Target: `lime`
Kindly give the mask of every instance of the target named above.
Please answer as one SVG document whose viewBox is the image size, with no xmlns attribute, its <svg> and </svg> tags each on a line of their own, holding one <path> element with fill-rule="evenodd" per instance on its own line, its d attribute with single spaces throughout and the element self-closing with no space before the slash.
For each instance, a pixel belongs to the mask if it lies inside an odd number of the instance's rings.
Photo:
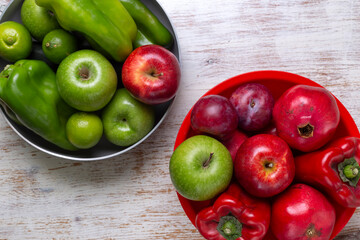
<svg viewBox="0 0 360 240">
<path fill-rule="evenodd" d="M 30 34 L 28 30 L 21 24 L 17 22 L 11 21 L 7 21 L 0 24 L 0 56 L 7 61 L 14 62 L 18 60 L 26 58 L 30 55 L 32 48 L 32 39 Z"/>
<path fill-rule="evenodd" d="M 103 132 L 103 125 L 100 117 L 93 113 L 77 112 L 70 116 L 67 122 L 66 127 L 66 133 L 69 141 L 76 147 L 82 149 L 86 149 L 90 148 L 94 146 L 98 143 L 102 136 Z"/>
<path fill-rule="evenodd" d="M 47 33 L 51 31 L 60 27 L 54 14 L 50 11 L 45 8 L 41 7 L 36 4 L 35 0 L 25 0 L 21 8 L 21 20 L 24 25 L 29 31 L 32 36 L 37 40 L 41 42 Z"/>
<path fill-rule="evenodd" d="M 71 34 L 68 32 L 62 29 L 57 29 L 48 33 L 44 38 L 42 44 L 42 48 L 45 55 L 51 62 L 58 64 L 66 57 L 77 50 L 77 48 L 78 50 L 76 37 Z"/>
</svg>

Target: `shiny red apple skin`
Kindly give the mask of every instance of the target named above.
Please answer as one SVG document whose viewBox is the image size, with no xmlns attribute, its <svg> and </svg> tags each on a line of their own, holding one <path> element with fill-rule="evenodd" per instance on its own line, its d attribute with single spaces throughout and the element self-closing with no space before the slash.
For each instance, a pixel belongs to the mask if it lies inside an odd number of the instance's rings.
<svg viewBox="0 0 360 240">
<path fill-rule="evenodd" d="M 199 99 L 195 104 L 191 112 L 191 117 L 190 117 L 192 129 L 197 132 L 210 134 L 211 136 L 216 137 L 221 139 L 227 137 L 227 135 L 233 133 L 237 128 L 238 121 L 237 114 L 234 108 L 226 97 L 219 95 L 208 95 Z"/>
<path fill-rule="evenodd" d="M 277 131 L 278 136 L 282 138 L 293 148 L 305 152 L 317 150 L 331 140 L 336 130 L 340 120 L 340 112 L 338 108 L 336 100 L 330 92 L 324 88 L 304 85 L 295 85 L 284 92 L 276 102 L 273 111 L 273 116 Z M 312 135 L 306 136 L 301 136 L 298 128 L 306 125 L 309 124 L 314 127 Z"/>
<path fill-rule="evenodd" d="M 180 84 L 181 75 L 181 71 L 179 62 L 175 55 L 170 51 L 163 47 L 158 45 L 146 45 L 136 48 L 127 58 L 122 67 L 122 81 L 124 86 L 135 98 L 144 103 L 153 105 L 156 104 L 160 104 L 168 101 L 173 98 L 176 94 Z"/>
<path fill-rule="evenodd" d="M 234 163 L 236 156 L 236 154 L 239 148 L 242 144 L 248 137 L 247 135 L 239 130 L 235 130 L 232 134 L 229 134 L 229 136 L 221 141 L 224 145 L 229 151 Z"/>
<path fill-rule="evenodd" d="M 245 140 L 238 150 L 235 160 L 234 167 L 235 176 L 239 184 L 247 191 L 251 194 L 258 197 L 271 197 L 283 191 L 290 185 L 294 178 L 295 172 L 295 167 L 293 155 L 290 148 L 284 140 L 276 136 L 268 134 L 257 134 Z"/>
<path fill-rule="evenodd" d="M 333 230 L 336 219 L 336 213 L 333 206 L 321 192 L 305 184 L 294 184 L 276 197 L 272 205 L 272 213 L 270 226 L 273 234 L 280 240 L 287 240 L 291 239 L 302 240 L 307 240 L 311 239 L 316 240 L 322 240 L 329 239 Z"/>
</svg>

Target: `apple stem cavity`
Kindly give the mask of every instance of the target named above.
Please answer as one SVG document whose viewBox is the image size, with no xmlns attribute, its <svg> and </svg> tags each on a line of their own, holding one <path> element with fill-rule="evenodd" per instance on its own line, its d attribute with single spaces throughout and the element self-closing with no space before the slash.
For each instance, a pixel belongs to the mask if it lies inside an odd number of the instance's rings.
<svg viewBox="0 0 360 240">
<path fill-rule="evenodd" d="M 250 106 L 252 108 L 254 108 L 255 104 L 256 105 L 253 99 L 251 99 Z"/>
<path fill-rule="evenodd" d="M 160 76 L 163 76 L 164 74 L 165 73 L 161 72 L 159 74 L 155 68 L 151 68 L 148 72 L 148 76 L 149 75 L 152 77 L 156 78 Z"/>
<path fill-rule="evenodd" d="M 227 215 L 221 217 L 217 227 L 218 232 L 226 239 L 229 240 L 235 240 L 239 238 L 242 234 L 241 235 L 242 229 L 242 225 L 239 220 L 235 217 L 231 215 Z"/>
<path fill-rule="evenodd" d="M 273 168 L 274 166 L 275 165 L 271 162 L 267 162 L 266 164 L 265 162 L 265 167 L 268 168 Z"/>
<path fill-rule="evenodd" d="M 79 74 L 81 79 L 84 80 L 88 80 L 90 77 L 90 73 L 89 69 L 85 66 L 82 66 L 79 70 Z"/>
<path fill-rule="evenodd" d="M 163 72 L 159 73 L 152 73 L 151 75 L 152 77 L 156 77 L 163 76 Z"/>
<path fill-rule="evenodd" d="M 209 158 L 204 162 L 203 163 L 202 167 L 203 165 L 203 168 L 208 168 L 212 159 L 212 158 L 214 154 L 215 153 L 211 152 Z"/>
<path fill-rule="evenodd" d="M 298 132 L 300 136 L 304 138 L 308 138 L 313 137 L 314 130 L 314 126 L 309 123 L 301 125 L 299 125 L 297 129 L 298 129 Z"/>
</svg>

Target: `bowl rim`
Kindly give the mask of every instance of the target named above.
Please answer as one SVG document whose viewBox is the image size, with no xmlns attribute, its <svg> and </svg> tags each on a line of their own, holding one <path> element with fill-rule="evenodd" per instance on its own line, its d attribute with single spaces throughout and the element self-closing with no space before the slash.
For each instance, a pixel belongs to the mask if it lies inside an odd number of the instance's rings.
<svg viewBox="0 0 360 240">
<path fill-rule="evenodd" d="M 179 93 L 175 93 L 177 94 L 169 101 L 169 105 L 163 115 L 159 120 L 157 124 L 153 127 L 151 131 L 147 133 L 144 137 L 137 142 L 119 151 L 106 155 L 94 157 L 82 157 L 70 156 L 59 153 L 46 149 L 41 146 L 34 143 L 31 140 L 27 138 L 16 129 L 13 122 L 11 120 L 6 114 L 3 108 L 0 105 L 0 111 L 7 124 L 12 128 L 12 130 L 26 142 L 35 148 L 39 150 L 52 156 L 64 159 L 72 160 L 77 161 L 93 161 L 102 160 L 114 157 L 120 155 L 129 151 L 136 147 L 142 143 L 159 128 L 159 127 L 170 113 L 173 107 Z M 173 34 L 174 42 L 176 42 L 177 52 L 178 56 L 178 60 L 180 67 L 180 71 L 182 72 L 181 50 L 178 37 L 177 32 L 172 21 L 165 11 L 161 4 L 157 0 L 153 0 L 154 4 L 157 4 L 163 13 L 165 18 L 169 23 L 171 30 Z M 19 4 L 25 0 L 11 0 L 6 6 L 0 13 L 0 23 L 3 22 L 3 18 L 5 14 L 9 7 L 13 4 Z M 180 84 L 179 87 L 180 90 Z"/>
<path fill-rule="evenodd" d="M 286 81 L 293 84 L 303 84 L 313 86 L 324 87 L 312 80 L 297 74 L 284 71 L 272 70 L 260 70 L 240 74 L 229 78 L 217 84 L 200 97 L 199 99 L 205 96 L 222 92 L 229 88 L 239 85 L 244 82 L 263 80 L 269 80 L 273 79 Z M 345 210 L 343 213 L 337 220 L 338 224 L 335 224 L 330 239 L 334 238 L 345 227 L 357 208 L 344 208 Z M 190 117 L 193 106 L 186 115 L 178 131 L 173 150 L 175 150 L 187 137 L 190 127 Z M 196 213 L 191 204 L 193 201 L 185 198 L 176 192 L 179 201 L 185 213 L 193 225 L 196 227 L 195 221 Z M 347 117 L 343 119 L 345 125 L 357 126 L 355 122 L 350 114 L 343 104 L 331 93 L 335 98 L 339 107 Z M 360 137 L 359 129 L 356 127 L 352 132 L 352 136 Z"/>
</svg>

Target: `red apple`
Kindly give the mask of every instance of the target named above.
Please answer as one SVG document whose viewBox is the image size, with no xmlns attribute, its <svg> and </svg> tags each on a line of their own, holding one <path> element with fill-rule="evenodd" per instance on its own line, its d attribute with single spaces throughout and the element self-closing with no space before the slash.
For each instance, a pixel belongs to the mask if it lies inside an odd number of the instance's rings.
<svg viewBox="0 0 360 240">
<path fill-rule="evenodd" d="M 292 148 L 305 152 L 313 151 L 325 145 L 333 136 L 336 130 L 340 120 L 340 114 L 336 100 L 332 94 L 327 90 L 321 87 L 317 87 L 304 85 L 296 85 L 284 92 L 280 98 L 276 102 L 273 111 L 273 116 L 277 131 L 279 137 L 283 138 Z"/>
<path fill-rule="evenodd" d="M 180 66 L 177 58 L 172 52 L 161 46 L 157 45 L 147 45 L 136 48 L 127 58 L 122 67 L 122 81 L 125 87 L 132 95 L 134 97 L 140 101 L 147 104 L 158 104 L 166 102 L 173 98 L 178 90 L 181 74 Z"/>
<path fill-rule="evenodd" d="M 240 147 L 237 153 L 234 165 L 234 170 L 236 178 L 240 185 L 252 195 L 260 197 L 271 197 L 281 192 L 289 186 L 294 178 L 295 172 L 295 167 L 293 155 L 289 147 L 285 141 L 278 137 L 270 134 L 258 134 L 247 139 Z"/>
</svg>

